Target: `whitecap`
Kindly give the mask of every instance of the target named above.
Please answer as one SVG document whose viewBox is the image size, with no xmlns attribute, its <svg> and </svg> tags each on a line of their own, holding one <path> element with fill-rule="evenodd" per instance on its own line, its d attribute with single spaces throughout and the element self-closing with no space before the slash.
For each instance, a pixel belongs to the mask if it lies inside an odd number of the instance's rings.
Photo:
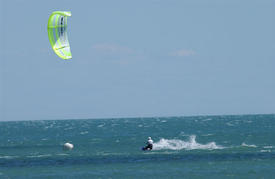
<svg viewBox="0 0 275 179">
<path fill-rule="evenodd" d="M 100 128 L 105 126 L 105 124 L 101 124 L 96 127 L 100 127 Z"/>
<path fill-rule="evenodd" d="M 114 153 L 110 152 L 97 152 L 96 155 L 99 156 L 111 156 L 115 155 L 118 156 L 119 155 L 123 155 L 123 153 L 119 153 L 113 152 Z"/>
<path fill-rule="evenodd" d="M 241 146 L 246 147 L 256 148 L 257 146 L 253 144 L 251 145 L 249 145 L 243 142 L 241 145 Z"/>
<path fill-rule="evenodd" d="M 234 126 L 235 125 L 229 122 L 227 122 L 226 125 L 230 126 Z"/>
<path fill-rule="evenodd" d="M 1 158 L 4 159 L 9 159 L 18 158 L 18 156 L 0 156 L 0 160 Z"/>
<path fill-rule="evenodd" d="M 273 148 L 273 146 L 265 146 L 262 148 L 269 149 Z"/>
<path fill-rule="evenodd" d="M 29 158 L 35 158 L 48 157 L 53 156 L 50 154 L 46 154 L 42 155 L 36 155 L 26 156 Z"/>
<path fill-rule="evenodd" d="M 203 134 L 205 135 L 201 135 L 204 136 L 211 136 L 215 134 Z"/>
<path fill-rule="evenodd" d="M 80 132 L 81 136 L 82 135 L 89 133 L 88 131 L 83 131 L 85 132 Z"/>
<path fill-rule="evenodd" d="M 59 153 L 61 154 L 57 154 L 55 155 L 62 156 L 67 156 L 69 154 L 63 153 Z"/>
<path fill-rule="evenodd" d="M 201 121 L 211 121 L 213 119 L 210 118 L 208 118 L 203 120 Z"/>
</svg>

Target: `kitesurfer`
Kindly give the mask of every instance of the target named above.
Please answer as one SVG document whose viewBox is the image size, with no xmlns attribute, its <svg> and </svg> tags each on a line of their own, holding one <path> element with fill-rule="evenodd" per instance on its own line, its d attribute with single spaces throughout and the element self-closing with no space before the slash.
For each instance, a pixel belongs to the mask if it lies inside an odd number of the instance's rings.
<svg viewBox="0 0 275 179">
<path fill-rule="evenodd" d="M 147 144 L 148 145 L 144 147 L 143 150 L 152 150 L 153 148 L 153 141 L 151 137 L 148 137 Z"/>
</svg>

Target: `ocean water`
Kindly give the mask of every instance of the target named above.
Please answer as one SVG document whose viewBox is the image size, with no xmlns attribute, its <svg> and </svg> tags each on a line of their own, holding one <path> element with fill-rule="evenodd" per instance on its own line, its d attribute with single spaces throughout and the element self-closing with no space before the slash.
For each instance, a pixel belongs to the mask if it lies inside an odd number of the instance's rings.
<svg viewBox="0 0 275 179">
<path fill-rule="evenodd" d="M 0 178 L 139 178 L 143 177 L 152 178 L 271 178 L 275 176 L 275 115 L 238 115 L 234 116 L 208 116 L 186 117 L 106 119 L 76 120 L 34 121 L 0 122 Z M 154 149 L 150 151 L 141 151 L 149 135 L 154 141 Z M 74 149 L 70 151 L 64 151 L 62 145 L 66 142 L 74 143 Z"/>
</svg>

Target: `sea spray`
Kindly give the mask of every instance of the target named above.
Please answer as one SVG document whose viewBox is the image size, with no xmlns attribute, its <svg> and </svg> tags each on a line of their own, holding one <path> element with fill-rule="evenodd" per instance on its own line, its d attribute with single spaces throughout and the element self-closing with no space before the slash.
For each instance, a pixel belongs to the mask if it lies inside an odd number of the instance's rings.
<svg viewBox="0 0 275 179">
<path fill-rule="evenodd" d="M 196 135 L 191 135 L 188 141 L 186 141 L 178 139 L 165 139 L 163 138 L 158 141 L 159 142 L 154 143 L 154 150 L 163 150 L 167 149 L 172 150 L 197 150 L 195 149 L 206 150 L 223 149 L 224 147 L 216 145 L 216 143 L 214 142 L 210 142 L 206 144 L 201 144 L 196 142 Z"/>
</svg>

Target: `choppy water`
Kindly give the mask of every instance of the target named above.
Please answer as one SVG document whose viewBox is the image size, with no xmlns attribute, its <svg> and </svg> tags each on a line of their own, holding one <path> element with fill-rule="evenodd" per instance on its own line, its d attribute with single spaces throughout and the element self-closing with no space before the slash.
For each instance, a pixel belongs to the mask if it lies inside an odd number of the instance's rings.
<svg viewBox="0 0 275 179">
<path fill-rule="evenodd" d="M 232 178 L 271 178 L 275 173 L 275 115 L 241 115 L 237 116 L 209 116 L 187 117 L 153 118 L 111 119 L 89 120 L 35 121 L 7 122 L 0 122 L 0 178 L 120 178 L 139 178 L 143 177 L 156 178 Z M 140 151 L 149 135 L 154 139 L 154 150 L 149 152 Z M 63 151 L 62 146 L 65 142 L 73 143 L 75 148 L 71 151 Z"/>
</svg>

